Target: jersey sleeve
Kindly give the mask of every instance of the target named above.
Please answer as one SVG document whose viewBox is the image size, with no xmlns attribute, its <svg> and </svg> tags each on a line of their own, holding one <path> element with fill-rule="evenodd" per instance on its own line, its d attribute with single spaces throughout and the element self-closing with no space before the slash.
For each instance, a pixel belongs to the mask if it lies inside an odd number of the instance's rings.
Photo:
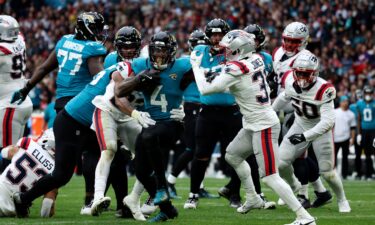
<svg viewBox="0 0 375 225">
<path fill-rule="evenodd" d="M 92 41 L 88 43 L 87 46 L 86 55 L 87 53 L 88 57 L 99 56 L 105 55 L 107 52 L 106 48 L 101 44 L 97 42 Z"/>
<path fill-rule="evenodd" d="M 230 61 L 224 66 L 223 71 L 227 74 L 234 76 L 238 76 L 246 74 L 250 72 L 250 69 L 243 63 L 239 61 Z"/>
<path fill-rule="evenodd" d="M 21 148 L 25 150 L 27 150 L 30 144 L 31 140 L 31 138 L 24 137 L 22 138 L 18 141 L 16 145 Z"/>
<path fill-rule="evenodd" d="M 320 120 L 314 127 L 304 132 L 304 135 L 307 141 L 312 141 L 331 130 L 333 127 L 335 122 L 335 118 L 334 105 L 333 101 L 331 101 L 325 103 L 321 105 L 320 110 L 321 119 Z"/>
<path fill-rule="evenodd" d="M 105 69 L 115 64 L 116 63 L 117 52 L 112 52 L 106 56 L 104 60 L 104 69 Z"/>
<path fill-rule="evenodd" d="M 317 92 L 315 98 L 316 101 L 320 101 L 324 103 L 329 102 L 335 99 L 336 97 L 336 91 L 333 85 L 329 83 L 326 83 L 322 85 Z"/>
<path fill-rule="evenodd" d="M 131 64 L 131 68 L 134 72 L 136 75 L 140 73 L 140 72 L 145 70 L 148 69 L 148 63 L 147 58 L 136 58 L 136 60 L 135 58 Z"/>
<path fill-rule="evenodd" d="M 274 101 L 272 105 L 272 107 L 276 112 L 281 110 L 285 108 L 287 106 L 291 99 L 289 98 L 291 97 L 287 97 L 285 91 L 282 92 L 282 93 L 278 95 L 276 99 Z"/>
<path fill-rule="evenodd" d="M 350 120 L 350 127 L 352 128 L 356 128 L 357 124 L 356 118 L 355 115 L 351 110 L 350 112 L 351 117 Z"/>
</svg>

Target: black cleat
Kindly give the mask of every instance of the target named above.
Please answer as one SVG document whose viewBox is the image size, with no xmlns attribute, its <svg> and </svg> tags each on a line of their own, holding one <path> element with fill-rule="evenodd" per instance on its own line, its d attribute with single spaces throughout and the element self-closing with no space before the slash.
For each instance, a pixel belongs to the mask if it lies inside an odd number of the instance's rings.
<svg viewBox="0 0 375 225">
<path fill-rule="evenodd" d="M 16 212 L 16 216 L 19 218 L 25 218 L 29 216 L 29 207 L 31 207 L 31 204 L 23 203 L 22 204 L 21 198 L 21 194 L 23 193 L 17 192 L 12 195 L 14 196 L 12 196 L 15 207 Z"/>
<path fill-rule="evenodd" d="M 149 220 L 148 221 L 148 222 L 153 223 L 158 222 L 162 222 L 167 221 L 167 220 L 176 218 L 178 216 L 178 212 L 176 208 L 173 205 L 172 208 L 166 211 L 161 211 L 154 217 Z"/>
<path fill-rule="evenodd" d="M 219 198 L 219 196 L 215 195 L 212 194 L 207 191 L 206 189 L 202 188 L 200 189 L 198 195 L 199 193 L 199 198 L 209 198 L 207 199 Z"/>
<path fill-rule="evenodd" d="M 133 219 L 133 217 L 132 213 L 128 207 L 127 206 L 123 206 L 122 208 L 117 210 L 115 214 L 115 217 L 118 218 L 129 218 Z"/>
<path fill-rule="evenodd" d="M 324 192 L 318 192 L 314 191 L 317 197 L 313 203 L 312 203 L 311 207 L 316 208 L 320 207 L 331 202 L 332 200 L 332 196 L 331 194 L 328 190 Z"/>
<path fill-rule="evenodd" d="M 234 208 L 238 208 L 241 207 L 242 203 L 241 202 L 241 197 L 237 195 L 232 195 L 230 198 L 230 207 Z"/>
<path fill-rule="evenodd" d="M 307 209 L 311 207 L 311 204 L 309 199 L 308 199 L 303 195 L 297 195 L 297 198 L 298 200 L 305 209 Z"/>
<path fill-rule="evenodd" d="M 221 187 L 218 191 L 219 196 L 222 197 L 223 197 L 230 201 L 231 193 L 230 189 L 226 187 Z"/>
</svg>

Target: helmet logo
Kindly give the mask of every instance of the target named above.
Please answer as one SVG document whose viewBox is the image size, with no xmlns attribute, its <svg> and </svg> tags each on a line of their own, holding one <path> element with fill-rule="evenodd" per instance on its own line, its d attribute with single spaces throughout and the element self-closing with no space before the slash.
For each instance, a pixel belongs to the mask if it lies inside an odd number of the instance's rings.
<svg viewBox="0 0 375 225">
<path fill-rule="evenodd" d="M 94 16 L 86 14 L 83 15 L 83 19 L 87 25 L 87 23 L 94 23 L 95 21 L 93 20 L 95 20 Z"/>
<path fill-rule="evenodd" d="M 305 33 L 306 31 L 307 33 L 307 28 L 304 26 L 303 25 L 300 29 L 300 31 Z"/>
</svg>

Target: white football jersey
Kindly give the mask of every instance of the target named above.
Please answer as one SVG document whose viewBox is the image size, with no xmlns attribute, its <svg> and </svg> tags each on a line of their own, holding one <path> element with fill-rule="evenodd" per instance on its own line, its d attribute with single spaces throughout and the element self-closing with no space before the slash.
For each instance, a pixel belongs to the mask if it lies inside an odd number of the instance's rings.
<svg viewBox="0 0 375 225">
<path fill-rule="evenodd" d="M 111 79 L 111 82 L 107 85 L 105 94 L 96 96 L 92 101 L 93 104 L 98 108 L 111 114 L 112 118 L 119 122 L 125 122 L 133 119 L 133 118 L 127 115 L 122 112 L 112 103 L 112 99 L 114 99 L 114 92 L 115 84 Z M 131 66 L 129 62 L 124 63 L 124 65 L 129 68 L 129 70 L 125 72 L 121 73 L 124 79 L 128 78 L 131 73 Z"/>
<path fill-rule="evenodd" d="M 193 68 L 198 88 L 201 94 L 208 94 L 218 92 L 222 92 L 229 88 L 230 93 L 233 94 L 243 116 L 243 128 L 254 131 L 259 131 L 270 127 L 280 122 L 274 110 L 272 109 L 270 97 L 269 98 L 270 89 L 265 77 L 265 67 L 261 56 L 257 54 L 253 54 L 248 57 L 238 61 L 231 61 L 226 63 L 223 67 L 221 72 L 211 83 L 207 82 L 202 70 L 200 71 L 195 68 Z"/>
<path fill-rule="evenodd" d="M 36 181 L 40 179 L 44 176 L 52 172 L 55 164 L 54 160 L 48 152 L 30 138 L 23 137 L 25 138 L 20 139 L 17 144 L 20 148 L 18 152 L 12 158 L 11 162 L 0 176 L 0 182 L 9 189 L 12 193 L 17 192 L 23 192 L 28 190 L 32 188 Z"/>
<path fill-rule="evenodd" d="M 272 54 L 273 66 L 274 72 L 277 74 L 279 83 L 279 89 L 278 93 L 279 93 L 283 90 L 281 86 L 281 89 L 280 86 L 281 78 L 283 77 L 284 73 L 291 69 L 292 63 L 297 57 L 299 55 L 303 53 L 309 53 L 311 52 L 305 49 L 290 57 L 288 57 L 285 53 L 284 49 L 281 47 L 277 47 Z"/>
<path fill-rule="evenodd" d="M 308 90 L 303 90 L 302 93 L 297 93 L 293 86 L 294 80 L 292 71 L 287 71 L 282 78 L 282 85 L 285 85 L 285 89 L 276 99 L 273 104 L 273 108 L 277 111 L 285 107 L 286 103 L 291 102 L 293 107 L 296 118 L 295 122 L 299 124 L 304 130 L 304 135 L 307 141 L 313 140 L 332 129 L 335 120 L 334 105 L 333 101 L 336 96 L 336 91 L 333 85 L 318 76 L 316 83 Z"/>
</svg>

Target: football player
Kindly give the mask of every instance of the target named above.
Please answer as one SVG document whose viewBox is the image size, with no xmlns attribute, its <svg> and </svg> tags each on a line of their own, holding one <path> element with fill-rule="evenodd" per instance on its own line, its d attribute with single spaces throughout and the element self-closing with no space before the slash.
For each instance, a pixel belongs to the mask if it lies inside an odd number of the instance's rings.
<svg viewBox="0 0 375 225">
<path fill-rule="evenodd" d="M 25 101 L 18 105 L 11 104 L 12 93 L 25 85 L 26 81 L 24 77 L 24 72 L 26 68 L 26 46 L 24 38 L 20 32 L 19 24 L 13 17 L 6 15 L 0 15 L 0 84 L 0 119 L 2 123 L 0 127 L 0 150 L 5 147 L 16 143 L 22 136 L 24 132 L 24 127 L 32 112 L 32 103 L 29 97 L 25 96 Z M 0 171 L 3 171 L 10 161 L 6 159 L 2 159 L 4 165 L 0 167 Z"/>
<path fill-rule="evenodd" d="M 94 123 L 93 125 L 101 144 L 101 156 L 97 165 L 95 175 L 95 192 L 94 199 L 90 213 L 97 216 L 102 210 L 102 206 L 109 197 L 104 197 L 106 186 L 106 182 L 110 172 L 113 178 L 111 182 L 116 194 L 117 204 L 117 209 L 125 216 L 124 209 L 121 208 L 123 204 L 127 205 L 131 211 L 135 219 L 143 221 L 146 220 L 140 210 L 139 203 L 141 194 L 144 189 L 142 184 L 136 180 L 132 193 L 125 198 L 127 194 L 127 177 L 126 170 L 123 170 L 124 164 L 124 154 L 118 152 L 118 146 L 117 142 L 118 136 L 124 141 L 127 148 L 134 154 L 135 150 L 135 140 L 142 128 L 134 119 L 126 115 L 119 110 L 113 102 L 115 81 L 119 82 L 122 78 L 117 75 L 116 79 L 112 79 L 110 83 L 107 87 L 104 95 L 100 95 L 94 98 L 93 103 L 96 108 L 93 119 Z M 130 26 L 125 26 L 117 31 L 114 42 L 116 49 L 105 58 L 104 67 L 107 68 L 120 62 L 125 62 L 126 67 L 120 69 L 124 72 L 127 72 L 130 62 L 139 55 L 141 44 L 141 36 L 138 30 Z M 127 98 L 132 98 L 137 95 L 134 93 Z M 131 101 L 136 102 L 137 98 Z"/>
<path fill-rule="evenodd" d="M 200 95 L 195 82 L 191 82 L 187 88 L 185 89 L 183 97 L 184 101 L 184 105 L 183 107 L 185 115 L 184 120 L 184 142 L 186 146 L 185 150 L 178 158 L 172 169 L 171 174 L 167 177 L 168 182 L 169 190 L 171 197 L 177 198 L 177 192 L 175 188 L 176 179 L 181 172 L 185 169 L 187 165 L 193 158 L 195 151 L 195 136 L 196 120 L 199 112 L 200 106 Z M 189 48 L 190 52 L 193 51 L 194 47 L 198 45 L 209 45 L 209 39 L 203 31 L 199 30 L 194 30 L 190 35 L 188 41 Z M 215 197 L 208 192 L 204 188 L 202 183 L 199 192 L 199 198 L 210 198 Z"/>
<path fill-rule="evenodd" d="M 233 30 L 226 34 L 219 45 L 224 48 L 226 61 L 221 72 L 210 78 L 206 77 L 207 70 L 199 66 L 203 63 L 204 52 L 198 49 L 194 50 L 191 56 L 191 62 L 199 91 L 204 95 L 214 93 L 223 92 L 227 90 L 234 95 L 237 103 L 243 115 L 243 127 L 231 143 L 227 146 L 225 159 L 235 170 L 240 178 L 246 192 L 246 200 L 244 204 L 236 210 L 240 213 L 246 213 L 252 209 L 264 207 L 264 202 L 256 192 L 252 181 L 250 168 L 246 160 L 249 155 L 255 154 L 259 169 L 260 176 L 265 183 L 282 198 L 291 209 L 297 214 L 297 218 L 292 224 L 315 224 L 315 219 L 303 208 L 301 204 L 294 195 L 289 185 L 279 176 L 277 168 L 278 162 L 278 147 L 277 142 L 280 130 L 280 122 L 275 112 L 272 108 L 269 94 L 270 90 L 266 80 L 264 63 L 261 57 L 257 54 L 253 54 L 255 51 L 255 36 L 242 30 Z"/>
<path fill-rule="evenodd" d="M 374 173 L 373 162 L 371 157 L 374 153 L 374 148 L 372 142 L 375 137 L 375 106 L 374 93 L 373 88 L 369 86 L 365 86 L 363 92 L 364 99 L 358 101 L 356 105 L 357 105 L 358 116 L 357 118 L 358 122 L 357 124 L 358 128 L 357 143 L 360 146 L 365 150 L 366 160 L 366 179 L 372 180 L 372 174 Z"/>
<path fill-rule="evenodd" d="M 24 137 L 19 140 L 16 145 L 10 145 L 3 149 L 1 153 L 2 157 L 11 160 L 11 162 L 0 177 L 0 217 L 12 217 L 16 216 L 15 206 L 12 197 L 14 192 L 19 192 L 26 191 L 32 188 L 35 182 L 42 178 L 44 176 L 52 172 L 54 168 L 55 143 L 52 129 L 47 129 L 36 142 L 29 138 Z M 57 189 L 46 194 L 42 202 L 41 215 L 43 217 L 49 217 L 54 215 L 54 207 L 57 193 Z"/>
<path fill-rule="evenodd" d="M 136 142 L 136 155 L 135 159 L 136 175 L 150 195 L 154 200 L 154 204 L 159 205 L 161 212 L 149 221 L 154 222 L 163 221 L 177 217 L 178 213 L 176 209 L 171 203 L 165 176 L 165 151 L 170 149 L 176 142 L 179 137 L 179 132 L 182 128 L 181 124 L 172 118 L 174 109 L 179 107 L 182 101 L 183 92 L 189 83 L 194 79 L 192 73 L 188 58 L 183 58 L 175 59 L 175 55 L 177 50 L 177 43 L 175 37 L 167 32 L 161 31 L 152 36 L 149 46 L 149 58 L 139 58 L 132 61 L 131 68 L 136 75 L 132 80 L 128 80 L 119 86 L 117 93 L 119 97 L 125 96 L 135 89 L 140 89 L 143 93 L 145 102 L 144 107 L 144 111 L 149 113 L 152 119 L 156 121 L 155 126 L 144 127 Z M 147 79 L 155 80 L 154 85 L 147 86 L 143 86 L 139 83 L 144 79 L 138 74 L 142 71 L 148 71 L 149 74 Z M 133 112 L 132 116 L 137 116 Z"/>
<path fill-rule="evenodd" d="M 288 76 L 284 76 L 285 72 L 291 69 L 294 60 L 301 54 L 310 53 L 306 48 L 308 43 L 309 33 L 307 26 L 305 24 L 298 22 L 292 22 L 285 27 L 282 36 L 282 46 L 275 49 L 272 55 L 274 72 L 270 74 L 267 78 L 271 88 L 271 97 L 275 98 L 280 93 L 285 89 L 285 80 Z M 314 207 L 318 207 L 331 201 L 332 197 L 329 191 L 326 190 L 319 176 L 319 171 L 317 163 L 314 159 L 308 156 L 306 152 L 296 159 L 293 164 L 298 181 L 295 182 L 301 182 L 297 195 L 298 199 L 300 200 L 305 208 Z M 294 120 L 293 108 L 290 106 L 284 109 L 285 115 L 281 133 L 282 137 L 287 132 Z M 308 181 L 312 184 L 316 197 L 315 201 L 311 204 L 308 195 Z M 283 204 L 281 200 L 278 204 Z"/>
<path fill-rule="evenodd" d="M 216 144 L 219 140 L 223 151 L 232 139 L 235 137 L 236 133 L 240 130 L 242 122 L 242 116 L 236 103 L 233 96 L 228 93 L 219 93 L 205 96 L 200 96 L 201 105 L 196 123 L 196 131 L 195 135 L 196 139 L 196 147 L 194 157 L 191 164 L 191 179 L 189 196 L 184 205 L 184 209 L 196 209 L 198 205 L 200 186 L 202 182 L 212 154 Z M 222 19 L 213 19 L 207 25 L 204 32 L 210 41 L 210 45 L 197 45 L 194 50 L 200 50 L 206 53 L 207 56 L 202 63 L 202 67 L 211 69 L 211 74 L 215 74 L 222 69 L 220 63 L 224 62 L 223 50 L 219 43 L 223 36 L 230 31 L 229 25 Z M 232 168 L 228 168 L 231 174 L 231 180 L 226 186 L 219 189 L 219 195 L 227 198 L 230 202 L 230 206 L 236 208 L 241 205 L 239 192 L 240 188 L 240 180 Z M 226 152 L 222 152 L 221 156 L 225 164 L 224 156 Z"/>
<path fill-rule="evenodd" d="M 58 42 L 55 48 L 50 54 L 46 61 L 40 66 L 36 68 L 30 80 L 26 83 L 25 87 L 13 93 L 12 102 L 20 103 L 25 99 L 30 90 L 48 74 L 58 68 L 56 84 L 57 86 L 55 108 L 57 112 L 61 111 L 68 102 L 82 91 L 87 84 L 92 81 L 92 77 L 103 69 L 102 62 L 102 58 L 106 53 L 106 49 L 103 44 L 106 38 L 106 27 L 103 16 L 99 13 L 95 12 L 84 12 L 78 15 L 75 28 L 75 34 L 64 35 Z M 93 197 L 94 187 L 95 168 L 100 152 L 98 146 L 92 146 L 96 141 L 88 140 L 83 146 L 84 150 L 83 157 L 77 154 L 77 161 L 83 159 L 82 164 L 86 185 L 86 189 L 85 206 L 90 204 Z M 90 138 L 96 139 L 95 134 Z M 86 209 L 84 205 L 81 211 Z"/>
<path fill-rule="evenodd" d="M 98 95 L 103 95 L 112 77 L 124 76 L 125 79 L 129 75 L 122 70 L 127 65 L 118 66 L 114 65 L 94 75 L 94 78 L 79 94 L 66 104 L 65 108 L 57 115 L 53 128 L 54 128 L 56 145 L 56 156 L 55 167 L 52 173 L 35 183 L 34 187 L 27 192 L 19 193 L 15 193 L 13 197 L 16 207 L 17 216 L 21 217 L 27 213 L 28 207 L 33 200 L 45 193 L 55 188 L 58 188 L 66 184 L 72 177 L 76 163 L 76 161 L 71 160 L 72 156 L 80 155 L 82 150 L 82 144 L 89 139 L 92 143 L 93 148 L 99 145 L 101 139 L 96 139 L 96 135 L 94 131 L 90 129 L 92 123 L 95 107 L 91 101 Z M 140 124 L 153 124 L 154 121 L 149 118 L 148 114 L 134 110 L 133 116 Z M 129 106 L 125 97 L 121 101 L 117 101 L 118 108 L 125 109 L 124 113 L 130 114 L 133 109 Z M 102 205 L 109 205 L 110 199 L 104 199 Z M 72 132 L 66 132 L 67 129 Z"/>
<path fill-rule="evenodd" d="M 318 77 L 319 73 L 319 63 L 317 57 L 310 52 L 306 52 L 298 55 L 292 64 L 292 70 L 285 73 L 285 91 L 280 94 L 273 103 L 273 107 L 275 111 L 279 111 L 291 102 L 295 110 L 294 114 L 296 118 L 288 132 L 284 137 L 279 149 L 280 160 L 279 167 L 280 173 L 294 189 L 298 188 L 297 180 L 293 173 L 293 161 L 306 151 L 309 145 L 313 145 L 313 149 L 318 161 L 319 171 L 322 176 L 327 182 L 336 194 L 339 208 L 339 212 L 350 212 L 351 209 L 345 195 L 342 183 L 334 168 L 334 151 L 332 134 L 335 118 L 333 101 L 336 96 L 336 91 L 333 85 Z"/>
</svg>

